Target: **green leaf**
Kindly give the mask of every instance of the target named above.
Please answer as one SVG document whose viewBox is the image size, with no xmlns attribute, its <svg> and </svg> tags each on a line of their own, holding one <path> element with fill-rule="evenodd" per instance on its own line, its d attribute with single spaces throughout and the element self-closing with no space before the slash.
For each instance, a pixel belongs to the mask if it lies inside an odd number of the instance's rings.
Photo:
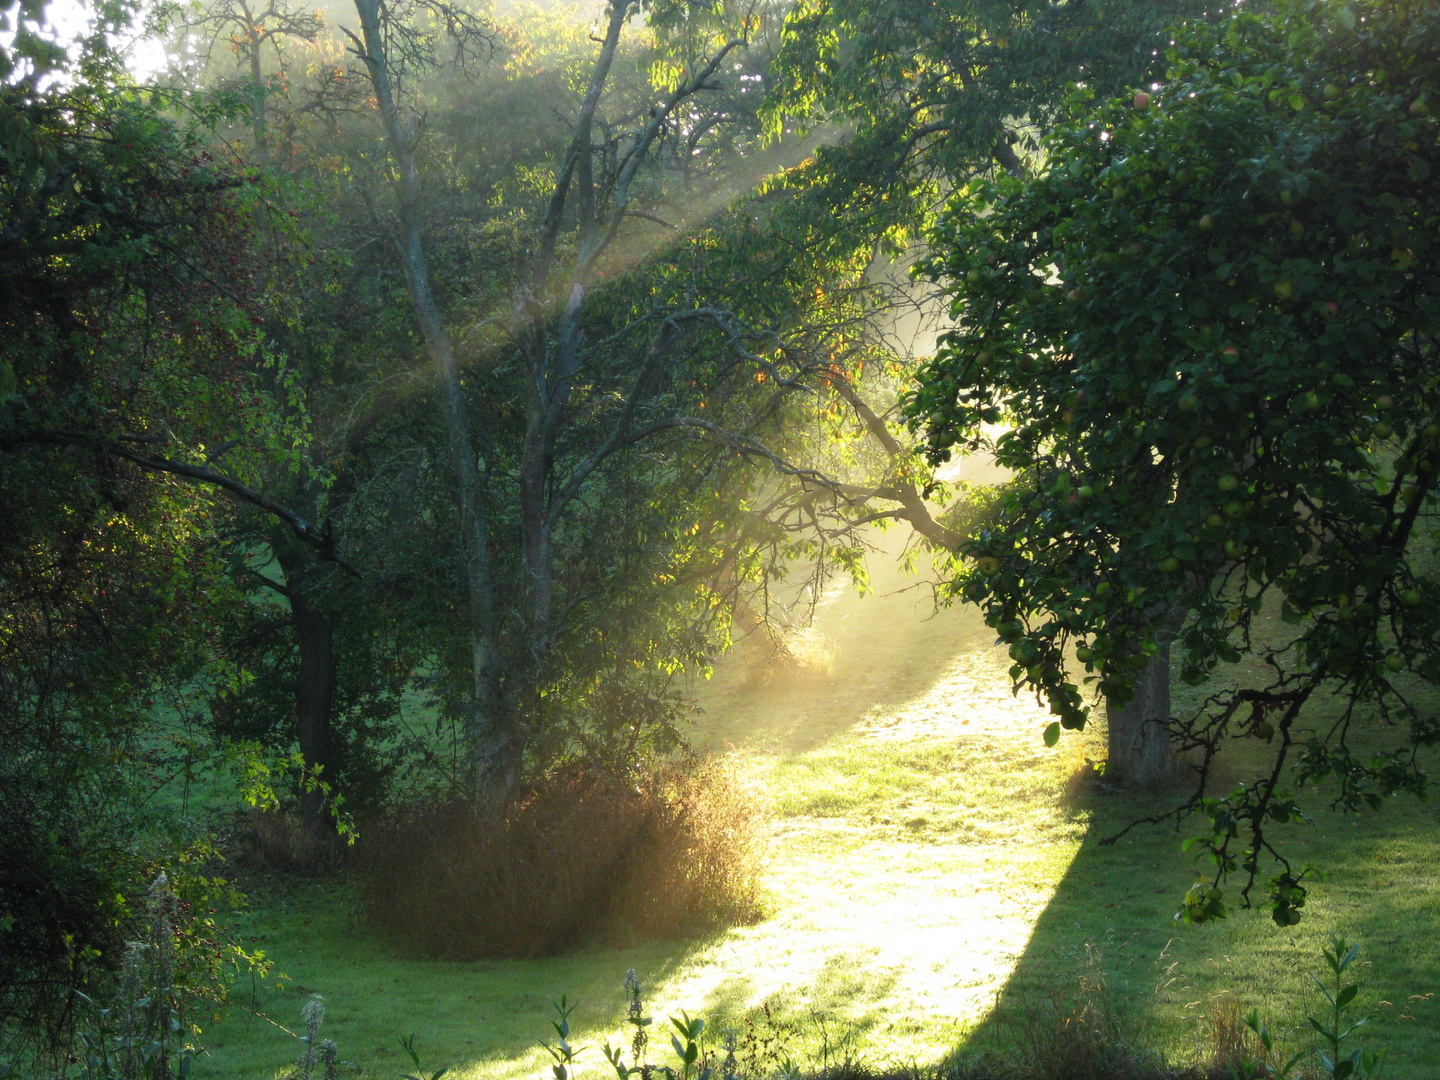
<svg viewBox="0 0 1440 1080">
<path fill-rule="evenodd" d="M 1050 723 L 1045 729 L 1043 736 L 1046 747 L 1053 747 L 1057 744 L 1060 737 L 1061 729 L 1058 721 Z"/>
</svg>

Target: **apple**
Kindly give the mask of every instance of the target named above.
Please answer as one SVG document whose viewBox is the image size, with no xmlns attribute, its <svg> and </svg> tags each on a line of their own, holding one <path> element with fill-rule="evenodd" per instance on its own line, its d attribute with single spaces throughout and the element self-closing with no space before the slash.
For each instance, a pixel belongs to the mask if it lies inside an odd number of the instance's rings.
<svg viewBox="0 0 1440 1080">
<path fill-rule="evenodd" d="M 1000 568 L 1000 560 L 993 556 L 981 556 L 977 561 L 977 567 L 981 573 L 987 576 L 992 576 L 998 572 Z"/>
<path fill-rule="evenodd" d="M 1198 227 L 1204 231 L 1211 231 L 1214 227 L 1215 221 L 1213 215 L 1207 213 L 1198 220 Z"/>
<path fill-rule="evenodd" d="M 1421 97 L 1412 102 L 1409 107 L 1409 111 L 1413 116 L 1421 117 L 1430 115 L 1430 108 L 1424 97 Z"/>
<path fill-rule="evenodd" d="M 1323 312 L 1327 318 L 1338 315 L 1339 309 L 1339 305 L 1334 301 L 1328 301 L 1323 307 Z"/>
<path fill-rule="evenodd" d="M 1067 293 L 1067 299 L 1071 301 L 1079 301 L 1083 296 L 1082 290 L 1078 288 L 1074 288 Z"/>
<path fill-rule="evenodd" d="M 1264 741 L 1268 742 L 1272 740 L 1275 733 L 1274 726 L 1263 720 L 1254 725 L 1253 734 L 1258 738 Z"/>
<path fill-rule="evenodd" d="M 1304 409 L 1311 411 L 1319 408 L 1321 404 L 1321 400 L 1318 394 L 1314 391 L 1310 391 L 1305 394 L 1303 400 Z"/>
<path fill-rule="evenodd" d="M 1217 485 L 1220 490 L 1228 492 L 1236 489 L 1239 485 L 1239 481 L 1237 477 L 1232 474 L 1225 474 L 1218 479 Z"/>
<path fill-rule="evenodd" d="M 1245 508 L 1244 504 L 1237 500 L 1230 500 L 1224 505 L 1223 510 L 1224 514 L 1232 519 L 1242 517 L 1245 512 Z"/>
<path fill-rule="evenodd" d="M 1304 224 L 1297 220 L 1290 222 L 1290 229 L 1293 235 L 1296 239 L 1303 238 L 1306 230 Z"/>
<path fill-rule="evenodd" d="M 1126 253 L 1133 257 L 1142 254 L 1145 248 L 1138 242 L 1132 242 L 1126 249 Z"/>
<path fill-rule="evenodd" d="M 1181 412 L 1188 413 L 1194 412 L 1197 407 L 1198 401 L 1197 397 L 1193 393 L 1189 393 L 1182 396 L 1177 403 L 1177 407 Z"/>
<path fill-rule="evenodd" d="M 1232 539 L 1226 541 L 1224 548 L 1225 554 L 1232 559 L 1240 559 L 1244 554 L 1245 550 L 1245 546 L 1242 542 Z"/>
<path fill-rule="evenodd" d="M 1238 348 L 1233 345 L 1228 345 L 1222 351 L 1222 356 L 1224 356 L 1227 362 L 1232 362 L 1238 358 L 1239 354 Z"/>
<path fill-rule="evenodd" d="M 1391 436 L 1393 429 L 1391 425 L 1383 421 L 1376 424 L 1373 429 L 1374 436 L 1379 439 L 1387 439 Z"/>
<path fill-rule="evenodd" d="M 1076 649 L 1076 659 L 1083 663 L 1089 663 L 1093 660 L 1095 655 L 1093 650 L 1083 646 Z"/>
<path fill-rule="evenodd" d="M 1205 520 L 1207 526 L 1211 528 L 1219 528 L 1223 526 L 1225 522 L 1224 518 L 1221 514 L 1212 512 L 1208 514 Z"/>
<path fill-rule="evenodd" d="M 1289 206 L 1293 204 L 1295 196 L 1291 189 L 1285 188 L 1287 189 L 1282 190 L 1280 197 L 1282 204 Z"/>
<path fill-rule="evenodd" d="M 1419 591 L 1414 589 L 1408 589 L 1401 593 L 1401 601 L 1407 606 L 1414 607 L 1419 605 L 1422 601 L 1422 597 Z"/>
<path fill-rule="evenodd" d="M 1322 95 L 1325 100 L 1329 101 L 1333 101 L 1339 98 L 1343 92 L 1340 87 L 1333 83 L 1327 83 L 1322 90 Z"/>
<path fill-rule="evenodd" d="M 1095 493 L 1093 487 L 1089 485 L 1082 485 L 1077 489 L 1076 494 L 1081 500 L 1087 500 L 1093 497 Z"/>
<path fill-rule="evenodd" d="M 1162 573 L 1171 574 L 1178 572 L 1180 568 L 1180 562 L 1175 556 L 1167 556 L 1158 562 L 1158 568 Z"/>
<path fill-rule="evenodd" d="M 1150 94 L 1144 91 L 1138 91 L 1132 99 L 1132 106 L 1138 110 L 1143 110 L 1148 108 L 1151 102 L 1151 98 Z"/>
<path fill-rule="evenodd" d="M 1287 300 L 1291 298 L 1293 294 L 1293 283 L 1286 279 L 1281 279 L 1275 283 L 1274 288 L 1275 295 L 1282 300 Z"/>
<path fill-rule="evenodd" d="M 1376 398 L 1376 408 L 1383 411 L 1393 408 L 1395 403 L 1393 397 L 1388 394 L 1383 394 Z"/>
<path fill-rule="evenodd" d="M 1406 665 L 1405 659 L 1400 655 L 1392 653 L 1386 656 L 1384 663 L 1385 668 L 1391 672 L 1398 672 L 1404 669 Z"/>
<path fill-rule="evenodd" d="M 1423 430 L 1423 434 L 1428 438 L 1433 439 L 1440 438 L 1440 423 L 1430 422 Z"/>
</svg>

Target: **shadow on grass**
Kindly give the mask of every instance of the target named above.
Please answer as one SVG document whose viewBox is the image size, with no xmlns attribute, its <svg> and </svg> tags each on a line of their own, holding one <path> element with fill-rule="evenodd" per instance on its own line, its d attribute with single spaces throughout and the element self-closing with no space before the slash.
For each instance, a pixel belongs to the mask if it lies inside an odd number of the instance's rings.
<svg viewBox="0 0 1440 1080">
<path fill-rule="evenodd" d="M 1207 1051 L 1207 1020 L 1217 996 L 1231 996 L 1245 1009 L 1257 1007 L 1290 1050 L 1306 1049 L 1314 1041 L 1304 1018 L 1322 1004 L 1311 976 L 1322 973 L 1321 947 L 1336 933 L 1362 945 L 1362 991 L 1355 1016 L 1372 1015 L 1364 1035 L 1374 1046 L 1389 1046 L 1388 1080 L 1434 1078 L 1440 1057 L 1440 1009 L 1431 994 L 1440 989 L 1440 955 L 1433 945 L 1440 933 L 1440 826 L 1433 808 L 1412 799 L 1397 799 L 1380 815 L 1341 815 L 1322 808 L 1323 797 L 1310 793 L 1312 823 L 1290 826 L 1277 837 L 1298 863 L 1314 863 L 1325 871 L 1324 881 L 1313 884 L 1304 920 L 1296 928 L 1278 928 L 1263 905 L 1263 882 L 1254 890 L 1255 909 L 1239 909 L 1236 883 L 1228 886 L 1229 918 L 1194 927 L 1172 921 L 1184 891 L 1207 869 L 1180 853 L 1180 839 L 1201 829 L 1193 818 L 1181 827 L 1139 827 L 1110 847 L 1100 843 L 1130 820 L 1166 806 L 1159 798 L 1098 792 L 1082 795 L 1076 806 L 1091 813 L 1090 827 L 988 1016 L 973 1030 L 961 1051 L 972 1053 L 1015 1045 L 1019 1033 L 1085 976 L 1102 975 L 1114 1001 L 1124 1010 L 1136 1038 L 1163 1051 L 1173 1064 L 1198 1061 Z"/>
</svg>

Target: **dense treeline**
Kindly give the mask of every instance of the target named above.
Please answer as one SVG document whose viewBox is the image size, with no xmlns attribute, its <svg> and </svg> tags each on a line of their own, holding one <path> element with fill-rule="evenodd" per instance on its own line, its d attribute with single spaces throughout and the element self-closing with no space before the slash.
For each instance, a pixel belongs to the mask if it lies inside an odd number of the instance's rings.
<svg viewBox="0 0 1440 1080">
<path fill-rule="evenodd" d="M 139 87 L 99 29 L 68 56 L 25 29 L 0 54 L 0 591 L 0 740 L 6 747 L 0 802 L 0 1019 L 16 1037 L 66 1045 L 76 989 L 102 989 L 117 967 L 142 889 L 162 866 L 195 898 L 215 885 L 195 872 L 214 827 L 151 797 L 171 777 L 239 769 L 255 802 L 277 798 L 298 821 L 300 860 L 323 858 L 355 817 L 498 814 L 543 803 L 546 779 L 581 787 L 644 774 L 684 744 L 682 676 L 702 671 L 739 631 L 782 623 L 802 584 L 839 572 L 864 581 L 865 525 L 901 521 L 961 572 L 955 591 L 985 604 L 1016 659 L 1015 683 L 1044 692 L 1067 728 L 1087 715 L 1060 655 L 1080 635 L 1124 731 L 1156 724 L 1213 754 L 1227 727 L 1170 721 L 1168 699 L 1134 687 L 1168 676 L 1168 641 L 1184 627 L 1187 678 L 1238 658 L 1267 582 L 1305 577 L 1288 518 L 1233 552 L 1212 522 L 1172 536 L 1171 497 L 1193 480 L 1131 465 L 1172 459 L 1166 410 L 1212 409 L 1174 378 L 1176 340 L 1129 342 L 1121 318 L 1087 293 L 1136 285 L 1095 275 L 1126 257 L 1105 245 L 1128 228 L 1157 245 L 1207 206 L 1155 202 L 1201 182 L 1180 148 L 1191 128 L 1153 130 L 1107 101 L 1148 110 L 1177 23 L 1191 19 L 1181 66 L 1195 85 L 1247 78 L 1277 103 L 1244 137 L 1314 150 L 1346 123 L 1390 147 L 1391 273 L 1327 329 L 1287 303 L 1329 303 L 1341 258 L 1304 277 L 1294 252 L 1266 255 L 1290 289 L 1265 316 L 1308 349 L 1364 340 L 1361 379 L 1327 369 L 1323 415 L 1396 408 L 1367 429 L 1383 446 L 1328 428 L 1297 442 L 1252 415 L 1226 459 L 1237 474 L 1283 453 L 1303 472 L 1319 438 L 1350 439 L 1330 475 L 1352 497 L 1378 471 L 1398 562 L 1347 563 L 1369 503 L 1319 530 L 1324 569 L 1356 580 L 1330 589 L 1374 632 L 1329 629 L 1329 599 L 1293 611 L 1318 626 L 1300 654 L 1390 709 L 1389 655 L 1434 681 L 1414 610 L 1430 595 L 1423 564 L 1402 558 L 1433 500 L 1433 256 L 1426 244 L 1436 48 L 1423 13 L 1376 3 L 1371 21 L 1401 59 L 1359 63 L 1325 35 L 1355 29 L 1352 7 L 1294 6 L 1277 19 L 1188 4 L 860 0 L 615 3 L 598 12 L 362 1 L 335 15 L 221 0 L 163 28 L 181 61 Z M 1256 872 L 1280 771 L 1252 800 L 1211 807 L 1218 872 Z M 934 471 L 957 442 L 981 446 L 996 422 L 1019 427 L 996 444 L 1019 478 L 1001 499 L 948 491 Z M 1423 783 L 1415 759 L 1357 765 L 1339 732 L 1305 757 L 1310 773 L 1337 772 L 1351 801 Z M 1161 366 L 1143 390 L 1093 389 L 1086 333 L 1124 342 L 1127 358 Z M 924 369 L 893 331 L 902 313 L 935 318 L 949 289 L 959 325 Z M 1129 535 L 1086 517 L 1097 484 L 1123 488 Z M 1224 326 L 1193 327 L 1214 353 L 1256 319 L 1212 301 Z M 1265 401 L 1312 390 L 1313 371 L 1267 367 Z M 1296 497 L 1296 483 L 1250 480 L 1240 514 Z M 191 922 L 196 985 L 219 963 L 203 921 Z M 1113 599 L 1072 614 L 1064 605 L 1115 570 Z M 1214 574 L 1261 584 L 1236 618 Z M 1217 202 L 1210 217 L 1238 251 L 1254 232 Z M 1267 208 L 1280 234 L 1313 227 L 1299 210 Z M 928 254 L 931 282 L 904 283 L 894 266 Z M 1103 435 L 1122 405 L 1139 418 L 1119 444 Z M 1253 851 L 1230 851 L 1231 825 L 1249 815 Z M 1325 228 L 1361 233 L 1337 195 Z M 1289 85 L 1320 54 L 1329 83 Z M 1103 153 L 1085 139 L 1099 123 L 1123 130 Z M 1217 176 L 1242 148 L 1214 138 Z M 1296 178 L 1341 166 L 1286 159 Z M 1393 106 L 1409 128 L 1364 125 Z M 1260 705 L 1301 700 L 1283 680 Z M 1287 868 L 1277 913 L 1298 908 Z M 1132 288 L 1127 302 L 1147 311 L 1164 304 Z M 1190 251 L 1204 271 L 1219 240 Z M 930 439 L 922 455 L 900 411 Z M 1417 720 L 1411 750 L 1434 739 Z"/>
</svg>

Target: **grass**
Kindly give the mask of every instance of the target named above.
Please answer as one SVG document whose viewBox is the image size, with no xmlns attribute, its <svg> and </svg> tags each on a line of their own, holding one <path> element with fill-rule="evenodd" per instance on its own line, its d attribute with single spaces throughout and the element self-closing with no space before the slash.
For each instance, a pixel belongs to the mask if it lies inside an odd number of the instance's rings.
<svg viewBox="0 0 1440 1080">
<path fill-rule="evenodd" d="M 687 942 L 641 942 L 550 959 L 464 963 L 406 959 L 363 926 L 345 885 L 297 881 L 258 888 L 255 909 L 235 920 L 238 934 L 269 953 L 292 981 L 258 986 L 253 1002 L 269 1019 L 296 1030 L 300 1006 L 311 991 L 325 994 L 329 1009 L 323 1035 L 339 1042 L 342 1058 L 376 1077 L 409 1071 L 396 1037 L 413 1032 L 428 1068 L 450 1065 L 459 1079 L 534 1076 L 547 1062 L 537 1042 L 548 1033 L 549 1000 L 568 993 L 577 1046 L 624 1039 L 622 977 L 634 967 L 657 1017 L 685 1008 L 724 1025 L 769 1004 L 772 1017 L 803 1024 L 792 1053 L 800 1060 L 845 1031 L 848 1051 L 875 1065 L 935 1061 L 957 1045 L 972 1052 L 1018 1043 L 1029 1017 L 1084 971 L 1099 968 L 1154 1044 L 1179 1059 L 1199 1052 L 1212 999 L 1228 993 L 1259 1009 L 1282 1043 L 1309 1046 L 1303 1018 L 1320 997 L 1309 980 L 1331 930 L 1362 942 L 1365 986 L 1358 1007 L 1375 1015 L 1369 1038 L 1391 1047 L 1390 1080 L 1429 1080 L 1440 1054 L 1440 930 L 1440 823 L 1427 805 L 1396 799 L 1382 814 L 1346 818 L 1317 808 L 1312 824 L 1289 827 L 1293 849 L 1329 870 L 1295 929 L 1279 930 L 1258 910 L 1200 927 L 1176 927 L 1170 917 L 1196 870 L 1171 831 L 1143 829 L 1107 849 L 1098 840 L 1146 805 L 1142 800 L 1062 795 L 1065 780 L 1088 756 L 1099 756 L 1095 732 L 1067 739 L 1050 752 L 1039 741 L 1046 718 L 1033 702 L 1010 698 L 1003 673 L 1009 662 L 966 611 L 924 621 L 925 600 L 913 594 L 864 600 L 837 595 L 823 606 L 812 670 L 766 681 L 751 662 L 701 689 L 706 713 L 697 741 L 730 745 L 771 801 L 775 819 L 762 922 Z M 237 1012 L 205 1032 L 210 1054 L 197 1063 L 197 1077 L 262 1080 L 294 1060 L 299 1045 L 268 1022 Z M 1238 752 L 1226 767 L 1240 778 L 1251 764 Z M 593 1048 L 582 1059 L 591 1071 L 605 1065 Z"/>
</svg>

